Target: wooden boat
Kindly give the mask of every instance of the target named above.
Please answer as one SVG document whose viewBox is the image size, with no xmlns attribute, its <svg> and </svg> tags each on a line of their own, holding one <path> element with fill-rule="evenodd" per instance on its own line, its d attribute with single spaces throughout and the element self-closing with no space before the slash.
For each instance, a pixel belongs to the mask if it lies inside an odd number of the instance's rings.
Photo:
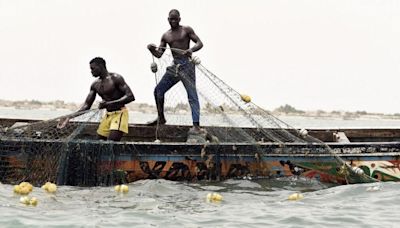
<svg viewBox="0 0 400 228">
<path fill-rule="evenodd" d="M 71 140 L 33 138 L 21 140 L 10 138 L 0 137 L 0 182 L 5 183 L 15 183 L 24 179 L 39 185 L 47 181 L 53 181 L 59 184 L 85 186 L 108 185 L 124 182 L 132 182 L 136 180 L 162 178 L 170 180 L 185 180 L 189 181 L 206 180 L 222 180 L 230 178 L 272 178 L 294 176 L 300 176 L 338 184 L 359 183 L 358 179 L 349 180 L 336 158 L 340 157 L 353 169 L 379 181 L 400 181 L 400 129 L 309 129 L 307 133 L 329 145 L 332 151 L 327 153 L 323 144 L 313 143 L 286 143 L 266 142 L 261 139 L 256 143 L 241 142 L 233 137 L 227 137 L 233 129 L 228 127 L 205 127 L 208 133 L 219 138 L 219 143 L 187 142 L 189 126 L 164 125 L 159 127 L 157 133 L 159 141 L 155 141 L 156 137 L 156 128 L 142 125 L 130 125 L 129 134 L 124 137 L 122 143 L 96 140 L 97 123 L 84 123 L 82 130 Z M 33 120 L 9 119 L 0 119 L 0 126 L 7 127 L 23 122 L 33 122 Z M 45 162 L 55 158 L 59 161 L 53 167 L 53 174 L 40 175 L 40 171 L 48 168 Z M 257 138 L 258 129 L 244 128 L 242 130 Z M 36 174 L 21 179 L 21 173 L 31 172 L 35 168 Z M 58 148 L 56 152 L 46 150 L 53 148 Z M 40 151 L 26 148 L 41 148 Z M 269 129 L 272 131 L 281 129 Z"/>
</svg>

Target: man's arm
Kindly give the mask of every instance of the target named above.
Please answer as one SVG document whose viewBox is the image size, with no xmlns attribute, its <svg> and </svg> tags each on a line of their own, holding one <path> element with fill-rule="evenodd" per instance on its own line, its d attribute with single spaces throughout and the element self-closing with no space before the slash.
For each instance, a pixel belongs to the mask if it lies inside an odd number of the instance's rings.
<svg viewBox="0 0 400 228">
<path fill-rule="evenodd" d="M 70 119 L 75 117 L 81 115 L 83 110 L 84 111 L 90 109 L 96 97 L 96 92 L 94 88 L 94 84 L 91 85 L 90 91 L 82 107 L 77 111 L 65 117 L 60 119 L 57 125 L 57 128 L 61 129 L 65 127 L 68 123 Z"/>
<path fill-rule="evenodd" d="M 121 75 L 116 74 L 115 77 L 115 82 L 118 87 L 118 89 L 122 91 L 124 94 L 125 95 L 116 100 L 110 101 L 108 101 L 100 103 L 99 108 L 106 108 L 110 106 L 121 106 L 131 102 L 135 100 L 135 98 L 130 88 L 127 84 L 124 79 Z"/>
<path fill-rule="evenodd" d="M 166 43 L 164 37 L 166 35 L 163 35 L 161 39 L 159 47 L 155 47 L 157 46 L 153 44 L 150 44 L 146 47 L 149 49 L 153 56 L 158 57 L 156 58 L 160 58 L 162 56 L 166 49 L 165 50 L 166 46 Z"/>
<path fill-rule="evenodd" d="M 203 44 L 199 37 L 197 35 L 191 27 L 188 26 L 186 27 L 190 38 L 195 44 L 192 48 L 190 48 L 192 52 L 195 52 L 199 50 L 203 47 Z"/>
<path fill-rule="evenodd" d="M 94 88 L 94 85 L 92 85 L 89 93 L 83 105 L 77 112 L 84 111 L 90 109 L 92 105 L 93 104 L 96 97 L 96 92 Z"/>
<path fill-rule="evenodd" d="M 187 27 L 184 27 L 190 39 L 191 40 L 196 44 L 193 47 L 186 50 L 181 54 L 191 57 L 193 52 L 195 52 L 199 50 L 203 47 L 203 44 L 199 37 L 195 34 L 194 30 L 189 26 L 185 26 Z"/>
</svg>

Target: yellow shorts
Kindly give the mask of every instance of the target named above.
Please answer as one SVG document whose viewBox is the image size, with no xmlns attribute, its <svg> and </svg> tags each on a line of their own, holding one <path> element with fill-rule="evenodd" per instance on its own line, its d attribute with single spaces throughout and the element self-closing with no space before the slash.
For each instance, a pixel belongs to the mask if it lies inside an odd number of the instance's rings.
<svg viewBox="0 0 400 228">
<path fill-rule="evenodd" d="M 128 111 L 125 107 L 120 110 L 111 112 L 107 112 L 105 116 L 102 119 L 98 128 L 97 133 L 102 136 L 107 137 L 109 136 L 111 130 L 117 130 L 126 133 L 128 133 L 128 126 L 129 118 Z"/>
</svg>

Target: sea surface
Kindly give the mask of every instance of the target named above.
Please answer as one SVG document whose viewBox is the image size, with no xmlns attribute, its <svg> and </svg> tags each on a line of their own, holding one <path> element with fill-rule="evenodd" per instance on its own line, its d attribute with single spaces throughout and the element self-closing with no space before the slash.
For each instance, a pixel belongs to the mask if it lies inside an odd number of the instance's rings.
<svg viewBox="0 0 400 228">
<path fill-rule="evenodd" d="M 291 116 L 276 116 L 278 118 L 292 127 L 300 129 L 301 128 L 310 128 L 314 129 L 323 128 L 333 128 L 331 129 L 340 128 L 400 128 L 400 119 L 368 118 L 352 119 L 330 118 L 313 117 Z M 0 118 L 19 118 L 23 119 L 46 120 L 69 114 L 72 112 L 69 110 L 59 110 L 37 109 L 19 109 L 4 107 L 0 107 Z M 129 122 L 136 124 L 143 124 L 153 120 L 156 118 L 156 114 L 152 114 L 130 111 L 129 114 Z M 168 124 L 183 124 L 190 125 L 192 121 L 190 114 L 180 115 L 174 115 L 166 114 L 168 122 Z M 217 115 L 207 115 L 209 116 L 201 115 L 201 124 L 218 125 L 224 125 L 222 117 Z M 241 123 L 245 126 L 247 124 L 245 117 L 237 115 L 234 121 Z"/>
<path fill-rule="evenodd" d="M 27 206 L 19 202 L 21 197 L 13 193 L 13 186 L 0 183 L 0 227 L 129 227 L 337 227 L 400 227 L 400 183 L 392 182 L 338 186 L 307 179 L 291 177 L 287 178 L 250 180 L 246 179 L 232 179 L 221 182 L 173 182 L 160 179 L 139 181 L 129 184 L 129 192 L 125 194 L 115 192 L 113 186 L 87 188 L 67 186 L 59 186 L 55 194 L 48 193 L 36 186 L 30 195 L 38 198 L 38 206 Z M 400 128 L 400 121 L 392 120 L 331 120 L 304 118 L 297 117 L 284 119 L 293 126 L 300 128 L 321 128 L 325 127 L 336 128 L 358 127 L 363 128 Z M 0 109 L 0 118 L 53 118 L 59 115 L 64 115 L 68 111 L 44 111 Z M 209 202 L 206 195 L 214 192 L 219 193 L 224 198 L 219 202 Z M 292 201 L 287 198 L 294 193 L 302 193 L 304 199 Z"/>
</svg>

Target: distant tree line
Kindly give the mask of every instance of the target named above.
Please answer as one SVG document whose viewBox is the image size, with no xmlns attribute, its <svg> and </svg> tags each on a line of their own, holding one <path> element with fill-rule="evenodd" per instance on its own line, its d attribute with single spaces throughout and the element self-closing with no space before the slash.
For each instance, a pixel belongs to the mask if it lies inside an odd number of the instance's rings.
<svg viewBox="0 0 400 228">
<path fill-rule="evenodd" d="M 279 113 L 299 115 L 309 115 L 322 117 L 327 116 L 342 116 L 345 118 L 357 118 L 364 115 L 383 115 L 389 117 L 400 118 L 400 113 L 389 114 L 373 113 L 369 113 L 365 111 L 354 111 L 356 112 L 340 111 L 336 110 L 329 112 L 323 110 L 309 111 L 300 110 L 288 104 L 285 104 L 273 110 L 274 113 Z M 67 109 L 74 110 L 78 109 L 80 105 L 75 103 L 67 103 L 61 100 L 49 101 L 45 102 L 32 99 L 33 100 L 12 101 L 0 99 L 0 106 L 5 107 L 27 108 L 32 109 L 30 108 L 52 107 L 58 109 L 62 108 Z M 227 113 L 236 113 L 241 111 L 238 107 L 227 104 L 224 103 L 218 106 L 213 105 L 207 102 L 202 106 L 202 112 L 209 113 L 218 113 L 222 112 Z M 132 103 L 126 105 L 132 110 L 147 112 L 152 112 L 152 110 L 156 110 L 154 104 L 132 102 Z M 187 102 L 180 102 L 172 106 L 166 106 L 166 111 L 173 112 L 190 112 L 190 107 Z M 253 112 L 255 114 L 264 114 L 269 111 L 258 106 L 258 109 Z"/>
<path fill-rule="evenodd" d="M 287 104 L 282 106 L 281 106 L 275 109 L 274 112 L 284 113 L 289 114 L 289 113 L 298 114 L 304 114 L 305 112 L 306 111 L 299 110 Z"/>
</svg>

